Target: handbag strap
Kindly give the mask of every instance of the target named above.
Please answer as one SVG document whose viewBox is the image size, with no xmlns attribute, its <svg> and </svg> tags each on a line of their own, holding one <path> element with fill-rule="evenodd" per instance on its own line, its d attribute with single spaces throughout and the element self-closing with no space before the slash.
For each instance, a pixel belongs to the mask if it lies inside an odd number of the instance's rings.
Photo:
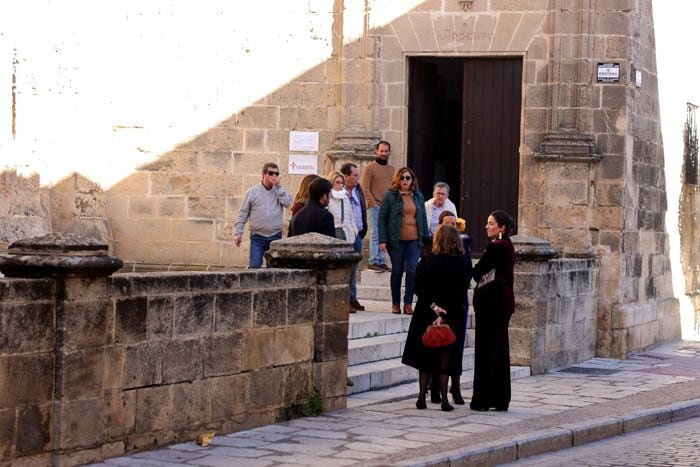
<svg viewBox="0 0 700 467">
<path fill-rule="evenodd" d="M 344 201 L 341 197 L 340 202 L 341 200 L 341 224 L 344 224 Z"/>
</svg>

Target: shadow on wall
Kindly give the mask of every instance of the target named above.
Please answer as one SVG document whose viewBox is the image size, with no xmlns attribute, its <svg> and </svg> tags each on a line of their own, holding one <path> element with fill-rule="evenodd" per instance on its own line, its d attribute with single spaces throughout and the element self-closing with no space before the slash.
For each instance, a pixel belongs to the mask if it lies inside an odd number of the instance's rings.
<svg viewBox="0 0 700 467">
<path fill-rule="evenodd" d="M 399 165 L 406 156 L 400 152 L 404 146 L 406 106 L 405 54 L 413 52 L 472 54 L 476 51 L 504 53 L 522 52 L 535 39 L 542 46 L 541 27 L 547 16 L 546 2 L 522 11 L 489 11 L 487 2 L 476 1 L 467 15 L 457 1 L 438 2 L 429 0 L 390 18 L 387 24 L 371 29 L 358 39 L 343 45 L 346 10 L 334 8 L 331 57 L 290 80 L 284 85 L 190 140 L 161 155 L 157 160 L 137 167 L 130 175 L 104 191 L 95 183 L 76 173 L 53 186 L 44 207 L 42 233 L 51 229 L 87 234 L 108 242 L 112 253 L 128 263 L 138 264 L 219 267 L 241 266 L 247 263 L 248 249 L 247 232 L 240 249 L 232 243 L 234 223 L 245 190 L 260 180 L 261 167 L 266 160 L 276 162 L 280 166 L 282 183 L 293 196 L 303 175 L 291 175 L 287 172 L 289 153 L 289 133 L 293 130 L 317 131 L 319 135 L 318 172 L 323 174 L 346 160 L 351 160 L 360 166 L 372 159 L 372 155 L 347 152 L 347 159 L 329 159 L 325 155 L 343 133 L 356 128 L 356 133 L 389 140 L 395 148 L 392 159 Z M 368 51 L 380 44 L 382 77 L 368 84 L 366 77 L 376 75 L 376 61 L 364 59 Z"/>
</svg>

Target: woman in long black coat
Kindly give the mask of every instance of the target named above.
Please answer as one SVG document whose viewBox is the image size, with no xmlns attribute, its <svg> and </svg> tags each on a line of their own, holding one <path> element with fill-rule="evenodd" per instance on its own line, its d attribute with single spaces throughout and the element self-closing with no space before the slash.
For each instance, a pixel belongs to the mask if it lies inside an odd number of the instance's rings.
<svg viewBox="0 0 700 467">
<path fill-rule="evenodd" d="M 474 292 L 475 326 L 475 361 L 473 391 L 470 409 L 484 411 L 494 408 L 499 411 L 507 411 L 511 398 L 508 324 L 514 310 L 513 275 L 515 260 L 515 252 L 509 236 L 513 226 L 513 219 L 506 211 L 496 210 L 489 215 L 486 226 L 486 233 L 490 241 L 473 271 L 477 286 Z"/>
<path fill-rule="evenodd" d="M 445 225 L 439 227 L 433 239 L 432 254 L 421 259 L 416 270 L 415 283 L 415 292 L 418 297 L 415 310 L 411 320 L 402 360 L 403 363 L 419 370 L 419 395 L 415 406 L 419 409 L 426 409 L 425 399 L 428 381 L 432 373 L 439 374 L 439 381 L 443 411 L 453 410 L 447 399 L 448 376 L 461 371 L 462 358 L 459 340 L 450 346 L 438 349 L 428 349 L 422 343 L 422 336 L 429 325 L 446 323 L 456 332 L 464 327 L 466 316 L 465 299 L 469 285 L 469 270 L 458 231 L 453 226 Z"/>
</svg>

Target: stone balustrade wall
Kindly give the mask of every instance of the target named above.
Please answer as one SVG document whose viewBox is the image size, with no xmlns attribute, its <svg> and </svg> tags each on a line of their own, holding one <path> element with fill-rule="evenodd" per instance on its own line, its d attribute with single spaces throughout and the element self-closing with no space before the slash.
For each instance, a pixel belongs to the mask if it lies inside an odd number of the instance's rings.
<svg viewBox="0 0 700 467">
<path fill-rule="evenodd" d="M 270 423 L 296 414 L 314 401 L 322 400 L 324 411 L 345 407 L 347 355 L 347 305 L 344 320 L 329 311 L 342 308 L 337 293 L 347 293 L 348 267 L 323 276 L 324 284 L 319 285 L 316 270 L 268 269 L 255 271 L 124 274 L 96 278 L 0 279 L 0 466 L 20 461 L 36 465 L 74 465 L 178 441 L 192 440 L 203 431 L 231 432 Z"/>
<path fill-rule="evenodd" d="M 596 259 L 553 259 L 542 261 L 519 259 L 516 264 L 514 284 L 516 300 L 516 309 L 510 323 L 511 364 L 530 366 L 532 373 L 537 374 L 593 358 L 596 354 L 596 340 L 598 293 L 598 265 Z"/>
</svg>

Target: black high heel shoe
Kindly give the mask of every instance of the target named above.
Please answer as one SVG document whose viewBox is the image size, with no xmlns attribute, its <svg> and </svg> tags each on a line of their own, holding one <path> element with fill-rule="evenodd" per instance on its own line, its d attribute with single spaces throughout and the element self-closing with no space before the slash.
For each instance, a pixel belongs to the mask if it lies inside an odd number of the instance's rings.
<svg viewBox="0 0 700 467">
<path fill-rule="evenodd" d="M 418 410 L 422 410 L 427 408 L 427 405 L 425 399 L 423 399 L 419 398 L 416 402 L 416 407 Z"/>
<path fill-rule="evenodd" d="M 441 403 L 441 410 L 444 411 L 448 412 L 454 410 L 454 407 L 451 405 L 445 400 Z"/>
<path fill-rule="evenodd" d="M 453 388 L 450 392 L 451 392 L 453 399 L 454 403 L 458 405 L 465 405 L 465 401 L 462 396 L 459 390 L 456 390 L 456 392 Z"/>
</svg>

